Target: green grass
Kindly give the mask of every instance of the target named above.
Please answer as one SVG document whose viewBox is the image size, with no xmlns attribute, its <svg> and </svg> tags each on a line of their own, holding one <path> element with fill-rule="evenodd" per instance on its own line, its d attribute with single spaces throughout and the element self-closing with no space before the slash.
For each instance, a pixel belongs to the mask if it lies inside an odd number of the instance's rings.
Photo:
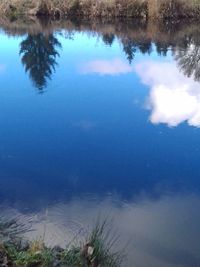
<svg viewBox="0 0 200 267">
<path fill-rule="evenodd" d="M 74 246 L 63 251 L 62 256 L 62 263 L 68 265 L 72 267 L 78 267 L 76 266 L 83 267 L 97 266 L 106 267 L 116 267 L 121 266 L 124 259 L 124 254 L 122 251 L 118 252 L 119 251 L 115 252 L 115 246 L 118 240 L 118 236 L 110 230 L 109 224 L 105 222 L 101 223 L 97 223 L 90 233 L 86 239 L 85 243 L 77 247 Z"/>
<path fill-rule="evenodd" d="M 18 249 L 12 244 L 8 244 L 5 246 L 8 257 L 13 263 L 16 267 L 33 265 L 34 264 L 38 264 L 42 267 L 45 267 L 52 266 L 53 262 L 53 257 L 52 250 L 45 247 L 44 247 L 37 251 L 32 250 L 30 245 L 30 247 L 28 250 L 22 251 Z"/>
<path fill-rule="evenodd" d="M 122 252 L 115 252 L 115 245 L 118 239 L 118 235 L 115 233 L 111 234 L 110 227 L 109 223 L 104 222 L 102 223 L 97 223 L 94 227 L 89 233 L 85 240 L 76 245 L 72 243 L 64 249 L 58 248 L 60 249 L 46 247 L 42 239 L 40 239 L 27 243 L 27 246 L 21 246 L 19 237 L 17 242 L 11 238 L 10 240 L 0 239 L 0 261 L 10 262 L 11 266 L 20 267 L 32 267 L 30 266 L 48 267 L 55 266 L 55 262 L 58 266 L 75 267 L 91 267 L 95 266 L 108 267 L 120 267 L 123 261 L 124 257 Z M 6 233 L 12 224 L 8 222 L 3 224 L 2 232 L 6 231 Z M 19 234 L 21 233 L 19 230 Z"/>
</svg>

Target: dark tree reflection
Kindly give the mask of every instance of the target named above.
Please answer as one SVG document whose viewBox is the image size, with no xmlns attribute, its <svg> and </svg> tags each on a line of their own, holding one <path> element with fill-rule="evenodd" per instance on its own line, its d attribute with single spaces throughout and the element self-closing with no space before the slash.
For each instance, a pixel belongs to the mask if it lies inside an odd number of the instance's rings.
<svg viewBox="0 0 200 267">
<path fill-rule="evenodd" d="M 159 56 L 167 56 L 167 52 L 168 52 L 170 47 L 170 43 L 166 43 L 158 42 L 158 40 L 155 44 L 156 46 L 156 50 Z"/>
<path fill-rule="evenodd" d="M 136 41 L 129 38 L 126 38 L 122 40 L 123 50 L 125 53 L 130 64 L 133 60 L 137 51 L 139 51 L 143 54 L 147 54 L 146 53 L 150 54 L 152 50 L 152 44 L 150 40 L 144 40 Z"/>
<path fill-rule="evenodd" d="M 53 34 L 47 36 L 41 33 L 34 35 L 29 34 L 25 40 L 21 42 L 20 53 L 22 56 L 22 63 L 25 67 L 26 72 L 28 72 L 31 79 L 35 87 L 41 90 L 47 86 L 47 80 L 51 79 L 52 72 L 55 71 L 55 66 L 57 65 L 56 58 L 59 54 L 57 50 L 61 45 L 57 39 Z"/>
<path fill-rule="evenodd" d="M 130 40 L 131 39 L 127 39 L 123 41 L 122 42 L 123 46 L 123 50 L 125 53 L 127 57 L 127 60 L 129 61 L 130 65 L 133 60 L 135 56 L 136 50 L 137 52 L 137 47 L 134 41 Z"/>
<path fill-rule="evenodd" d="M 108 34 L 103 34 L 102 38 L 104 43 L 107 45 L 112 46 L 113 42 L 115 38 L 115 35 L 110 33 L 106 33 Z"/>
</svg>

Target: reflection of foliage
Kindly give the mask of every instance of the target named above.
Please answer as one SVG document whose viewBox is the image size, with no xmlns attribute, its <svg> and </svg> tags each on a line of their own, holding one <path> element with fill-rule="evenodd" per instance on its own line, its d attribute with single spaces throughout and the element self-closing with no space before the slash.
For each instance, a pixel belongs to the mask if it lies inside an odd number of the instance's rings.
<svg viewBox="0 0 200 267">
<path fill-rule="evenodd" d="M 0 243 L 3 242 L 11 240 L 15 240 L 23 233 L 28 231 L 29 227 L 22 224 L 17 221 L 17 219 L 8 220 L 0 218 Z"/>
<path fill-rule="evenodd" d="M 138 43 L 138 46 L 139 50 L 142 54 L 146 54 L 146 53 L 150 54 L 152 51 L 152 45 L 150 40 L 144 40 L 146 41 L 142 41 Z"/>
<path fill-rule="evenodd" d="M 20 54 L 22 54 L 22 62 L 25 67 L 26 71 L 29 72 L 30 77 L 34 84 L 38 89 L 43 89 L 47 83 L 47 79 L 50 79 L 53 71 L 55 70 L 56 60 L 56 56 L 60 56 L 56 49 L 56 48 L 61 46 L 57 39 L 51 33 L 48 37 L 41 33 L 34 35 L 28 35 L 27 37 L 21 44 Z"/>
<path fill-rule="evenodd" d="M 169 49 L 170 45 L 171 44 L 166 43 L 156 42 L 156 50 L 159 56 L 167 56 L 167 53 Z"/>
<path fill-rule="evenodd" d="M 128 39 L 124 41 L 123 44 L 123 50 L 127 56 L 127 58 L 129 62 L 130 63 L 131 63 L 135 56 L 136 50 L 137 52 L 137 47 L 135 46 L 135 42 Z"/>
<path fill-rule="evenodd" d="M 104 34 L 102 38 L 104 43 L 107 45 L 111 46 L 112 45 L 115 38 L 115 35 L 113 34 Z"/>
<path fill-rule="evenodd" d="M 138 50 L 143 54 L 147 53 L 150 54 L 152 50 L 152 46 L 151 41 L 147 40 L 143 41 L 136 41 L 129 38 L 127 38 L 122 40 L 123 50 L 127 56 L 129 63 L 131 63 L 135 56 L 135 54 L 137 51 Z"/>
<path fill-rule="evenodd" d="M 200 45 L 190 44 L 187 49 L 182 49 L 176 50 L 175 55 L 175 60 L 176 60 L 181 71 L 188 77 L 194 76 L 193 77 L 195 81 L 200 81 Z"/>
</svg>

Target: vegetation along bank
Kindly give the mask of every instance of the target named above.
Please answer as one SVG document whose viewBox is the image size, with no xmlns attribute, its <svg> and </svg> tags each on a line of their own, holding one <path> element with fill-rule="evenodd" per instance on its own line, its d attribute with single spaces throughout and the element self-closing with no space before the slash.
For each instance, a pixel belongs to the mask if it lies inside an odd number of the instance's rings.
<svg viewBox="0 0 200 267">
<path fill-rule="evenodd" d="M 200 0 L 125 0 L 0 0 L 0 11 L 1 15 L 5 15 L 10 17 L 31 16 L 48 16 L 57 18 L 64 17 L 72 17 L 79 18 L 77 17 L 92 18 L 98 17 L 107 18 L 141 18 L 146 19 L 151 18 L 158 19 L 163 19 L 196 18 L 200 18 Z"/>
<path fill-rule="evenodd" d="M 24 232 L 28 231 L 28 228 L 19 224 L 16 220 L 8 221 L 4 221 L 0 219 L 0 266 L 3 267 L 121 267 L 123 262 L 124 257 L 121 252 L 116 252 L 113 247 L 116 240 L 116 237 L 109 234 L 110 230 L 108 231 L 106 223 L 96 224 L 86 237 L 82 241 L 73 239 L 64 249 L 58 246 L 52 247 L 47 247 L 44 243 L 42 238 L 31 241 L 27 241 L 22 238 Z M 78 240 L 81 237 L 77 235 Z"/>
</svg>

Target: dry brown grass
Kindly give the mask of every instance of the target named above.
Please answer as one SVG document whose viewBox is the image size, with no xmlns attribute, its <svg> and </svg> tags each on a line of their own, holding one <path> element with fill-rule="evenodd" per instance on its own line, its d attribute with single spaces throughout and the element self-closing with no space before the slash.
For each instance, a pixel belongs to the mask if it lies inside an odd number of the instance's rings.
<svg viewBox="0 0 200 267">
<path fill-rule="evenodd" d="M 0 0 L 0 13 L 5 14 L 10 16 L 29 15 L 47 15 L 59 17 L 62 16 L 79 16 L 92 18 L 93 17 L 147 17 L 147 0 L 34 0 Z"/>
<path fill-rule="evenodd" d="M 100 17 L 135 17 L 146 18 L 150 17 L 159 18 L 163 18 L 200 17 L 200 0 L 127 0 L 0 0 L 0 13 L 13 17 L 17 17 L 21 15 L 48 15 L 54 17 L 59 17 L 63 16 L 72 17 L 85 17 L 89 18 Z"/>
</svg>

